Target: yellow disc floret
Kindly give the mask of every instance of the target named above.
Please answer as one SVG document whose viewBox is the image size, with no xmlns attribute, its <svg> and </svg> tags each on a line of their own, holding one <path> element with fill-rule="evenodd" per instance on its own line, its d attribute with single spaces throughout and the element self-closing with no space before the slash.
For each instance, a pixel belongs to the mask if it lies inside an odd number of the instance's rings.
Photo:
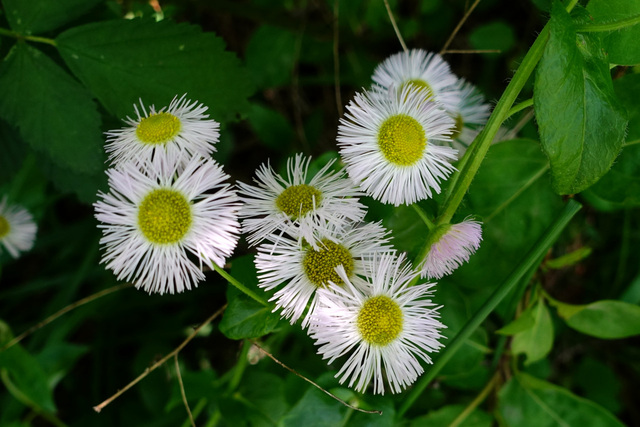
<svg viewBox="0 0 640 427">
<path fill-rule="evenodd" d="M 417 87 L 423 93 L 427 100 L 431 100 L 433 97 L 433 91 L 428 83 L 422 80 L 418 79 L 410 79 L 403 83 L 401 87 L 401 90 L 410 85 Z"/>
<path fill-rule="evenodd" d="M 177 135 L 181 129 L 181 123 L 179 118 L 169 113 L 163 112 L 151 115 L 150 116 L 142 119 L 136 129 L 136 134 L 139 140 L 146 144 L 154 145 L 166 143 Z"/>
<path fill-rule="evenodd" d="M 319 251 L 312 248 L 307 249 L 306 253 L 303 259 L 303 265 L 304 271 L 307 277 L 312 283 L 318 287 L 326 287 L 331 282 L 337 285 L 343 285 L 344 283 L 335 270 L 337 266 L 342 265 L 348 277 L 352 275 L 354 268 L 354 261 L 352 256 L 348 249 L 337 243 L 324 238 L 319 245 Z"/>
<path fill-rule="evenodd" d="M 403 326 L 403 314 L 397 303 L 387 296 L 383 295 L 370 298 L 365 301 L 357 317 L 357 327 L 364 341 L 376 346 L 385 346 L 392 342 L 401 333 Z"/>
<path fill-rule="evenodd" d="M 9 234 L 11 228 L 9 223 L 7 219 L 4 216 L 0 215 L 0 238 L 2 238 Z"/>
<path fill-rule="evenodd" d="M 322 193 L 314 187 L 306 184 L 301 184 L 288 187 L 276 198 L 276 205 L 278 209 L 293 219 L 300 217 L 302 217 L 319 205 L 322 199 Z"/>
<path fill-rule="evenodd" d="M 381 152 L 388 161 L 397 165 L 404 166 L 409 166 L 414 164 L 421 159 L 427 144 L 427 139 L 422 125 L 415 119 L 409 115 L 401 114 L 397 114 L 389 118 L 383 122 L 378 133 L 378 142 Z"/>
<path fill-rule="evenodd" d="M 150 242 L 158 244 L 168 244 L 175 243 L 181 240 L 190 228 L 192 222 L 191 207 L 187 199 L 180 193 L 176 191 L 168 189 L 158 189 L 149 193 L 143 200 L 139 207 L 138 216 L 138 223 L 141 230 L 144 235 Z"/>
</svg>

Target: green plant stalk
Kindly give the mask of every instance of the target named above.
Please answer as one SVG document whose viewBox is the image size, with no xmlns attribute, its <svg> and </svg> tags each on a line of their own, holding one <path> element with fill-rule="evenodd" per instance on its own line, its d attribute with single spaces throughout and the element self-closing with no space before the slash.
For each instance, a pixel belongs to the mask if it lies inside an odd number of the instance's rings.
<svg viewBox="0 0 640 427">
<path fill-rule="evenodd" d="M 4 28 L 0 28 L 0 35 L 14 38 L 20 40 L 24 40 L 33 42 L 40 43 L 48 44 L 57 48 L 57 44 L 54 39 L 36 36 L 23 35 L 14 31 L 9 30 Z"/>
<path fill-rule="evenodd" d="M 469 415 L 484 401 L 491 391 L 495 386 L 500 376 L 500 372 L 496 372 L 481 391 L 467 407 L 450 423 L 448 427 L 457 427 L 464 422 Z"/>
<path fill-rule="evenodd" d="M 509 110 L 505 119 L 506 119 L 519 112 L 531 106 L 533 106 L 533 98 L 530 98 L 526 100 L 519 103 L 515 105 Z"/>
<path fill-rule="evenodd" d="M 266 307 L 270 307 L 270 304 L 262 297 L 258 295 L 250 289 L 234 278 L 233 276 L 226 272 L 223 268 L 219 267 L 216 263 L 212 263 L 216 272 L 217 272 L 231 284 L 239 290 L 248 296 Z"/>
<path fill-rule="evenodd" d="M 443 205 L 441 213 L 436 221 L 436 225 L 446 224 L 450 222 L 477 172 L 497 132 L 504 121 L 508 116 L 515 101 L 541 58 L 549 36 L 549 28 L 546 24 L 527 53 L 515 74 L 505 90 L 489 118 L 487 123 L 483 130 L 476 138 L 467 151 L 463 159 L 464 165 L 452 177 L 454 188 L 449 194 Z M 578 0 L 571 0 L 566 8 L 568 12 L 574 7 Z"/>
<path fill-rule="evenodd" d="M 416 212 L 421 218 L 425 224 L 428 228 L 430 232 L 435 228 L 435 226 L 424 210 L 416 203 L 415 203 L 411 205 Z"/>
<path fill-rule="evenodd" d="M 488 316 L 512 289 L 535 264 L 540 260 L 555 241 L 574 215 L 579 211 L 583 205 L 572 199 L 567 204 L 561 213 L 532 248 L 504 282 L 499 286 L 453 339 L 448 344 L 433 365 L 415 385 L 404 401 L 398 412 L 398 416 L 402 417 L 446 364 L 460 348 L 466 340 Z"/>
<path fill-rule="evenodd" d="M 619 30 L 628 27 L 636 25 L 640 23 L 640 15 L 636 15 L 629 18 L 610 22 L 608 23 L 596 24 L 576 25 L 576 32 L 607 32 Z"/>
</svg>

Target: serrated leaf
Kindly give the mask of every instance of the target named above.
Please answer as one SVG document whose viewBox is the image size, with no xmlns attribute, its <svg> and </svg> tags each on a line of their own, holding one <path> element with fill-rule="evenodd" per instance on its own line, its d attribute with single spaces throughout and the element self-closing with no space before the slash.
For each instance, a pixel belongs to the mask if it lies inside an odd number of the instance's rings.
<svg viewBox="0 0 640 427">
<path fill-rule="evenodd" d="M 618 30 L 609 32 L 603 35 L 603 46 L 608 55 L 608 61 L 613 64 L 628 65 L 634 65 L 640 63 L 640 44 L 637 42 L 640 37 L 640 24 Z M 625 19 L 640 15 L 640 0 L 590 0 L 586 9 L 592 14 L 594 24 L 603 23 L 608 23 Z"/>
<path fill-rule="evenodd" d="M 624 338 L 640 334 L 640 306 L 620 301 L 610 300 L 602 300 L 586 305 L 572 305 L 561 303 L 557 306 L 559 315 L 564 318 L 568 326 L 582 333 L 604 339 L 613 339 Z"/>
<path fill-rule="evenodd" d="M 525 365 L 529 365 L 546 357 L 551 350 L 553 345 L 554 332 L 550 314 L 542 299 L 535 306 L 532 311 L 534 323 L 532 327 L 515 334 L 512 340 L 511 349 L 514 354 L 523 354 L 526 356 Z"/>
<path fill-rule="evenodd" d="M 24 34 L 36 34 L 55 29 L 81 16 L 103 0 L 2 0 L 7 18 L 12 29 Z"/>
<path fill-rule="evenodd" d="M 518 373 L 500 390 L 499 395 L 498 410 L 507 425 L 511 427 L 530 427 L 534 419 L 536 427 L 579 426 L 582 425 L 592 427 L 620 427 L 624 425 L 605 409 L 595 403 L 575 395 L 568 390 L 524 373 Z"/>
<path fill-rule="evenodd" d="M 601 49 L 598 34 L 576 34 L 573 21 L 560 2 L 555 2 L 549 23 L 550 35 L 543 55 L 537 69 L 534 90 L 534 105 L 543 149 L 550 161 L 554 190 L 560 194 L 573 194 L 584 190 L 592 185 L 608 171 L 619 152 L 623 142 L 627 120 L 624 111 L 614 95 L 608 64 Z"/>
<path fill-rule="evenodd" d="M 76 81 L 42 52 L 24 43 L 17 43 L 0 67 L 0 116 L 18 127 L 21 137 L 36 150 L 44 152 L 58 165 L 81 173 L 94 173 L 104 170 L 103 162 L 104 156 L 99 114 L 89 93 Z"/>
<path fill-rule="evenodd" d="M 48 180 L 52 182 L 55 188 L 62 193 L 66 193 L 75 194 L 82 203 L 91 204 L 97 200 L 97 195 L 98 191 L 106 192 L 108 189 L 108 184 L 107 175 L 101 170 L 91 174 L 78 172 L 59 166 L 40 154 L 38 163 L 42 173 Z"/>
<path fill-rule="evenodd" d="M 56 40 L 61 55 L 71 70 L 96 96 L 109 112 L 120 118 L 134 115 L 133 105 L 141 99 L 146 105 L 153 104 L 158 108 L 168 105 L 172 98 L 186 93 L 188 98 L 201 102 L 208 107 L 210 116 L 217 121 L 229 121 L 248 109 L 247 97 L 254 91 L 250 76 L 233 53 L 224 50 L 224 41 L 213 34 L 202 32 L 199 27 L 183 23 L 179 24 L 165 20 L 159 22 L 135 19 L 99 22 L 73 28 L 60 34 Z"/>
</svg>

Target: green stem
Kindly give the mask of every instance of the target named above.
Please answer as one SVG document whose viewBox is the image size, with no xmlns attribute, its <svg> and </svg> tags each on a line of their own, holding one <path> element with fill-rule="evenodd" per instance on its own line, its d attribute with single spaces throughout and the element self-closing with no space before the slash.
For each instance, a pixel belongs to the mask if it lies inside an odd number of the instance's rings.
<svg viewBox="0 0 640 427">
<path fill-rule="evenodd" d="M 417 203 L 415 203 L 411 205 L 416 212 L 427 226 L 430 232 L 433 230 L 435 226 L 426 213 L 422 208 L 417 205 Z"/>
<path fill-rule="evenodd" d="M 500 376 L 499 372 L 496 372 L 483 389 L 465 409 L 450 423 L 448 427 L 457 427 L 466 420 L 466 419 L 486 398 L 491 391 L 495 386 Z"/>
<path fill-rule="evenodd" d="M 270 304 L 262 297 L 258 295 L 254 292 L 241 283 L 228 273 L 222 268 L 217 265 L 216 263 L 212 263 L 216 272 L 217 272 L 231 284 L 239 290 L 259 303 L 267 307 L 270 307 Z"/>
<path fill-rule="evenodd" d="M 523 277 L 548 250 L 574 215 L 580 210 L 581 204 L 572 199 L 567 204 L 559 216 L 545 232 L 510 275 L 492 294 L 460 331 L 448 344 L 433 365 L 415 385 L 404 401 L 398 412 L 399 417 L 402 417 L 446 364 L 455 354 L 470 336 Z"/>
<path fill-rule="evenodd" d="M 57 47 L 57 45 L 54 39 L 36 36 L 23 35 L 14 31 L 9 30 L 4 28 L 0 28 L 0 35 L 14 38 L 20 40 L 24 40 L 33 42 L 40 43 L 48 44 L 52 46 Z"/>
<path fill-rule="evenodd" d="M 607 23 L 594 24 L 578 25 L 576 27 L 576 32 L 606 32 L 618 30 L 628 27 L 633 26 L 640 23 L 640 15 L 636 15 L 629 18 L 611 22 Z"/>
<path fill-rule="evenodd" d="M 465 155 L 469 160 L 464 159 L 464 166 L 455 173 L 453 179 L 454 187 L 449 196 L 445 201 L 440 215 L 436 222 L 436 225 L 449 223 L 466 193 L 486 154 L 497 132 L 509 113 L 514 102 L 517 98 L 543 54 L 549 34 L 549 28 L 546 24 L 527 53 L 518 69 L 502 95 L 483 130 L 476 138 Z M 574 7 L 578 0 L 571 0 L 566 8 L 568 12 Z"/>
<path fill-rule="evenodd" d="M 640 139 L 635 139 L 637 140 L 627 141 L 621 146 L 625 147 L 637 144 L 640 144 Z"/>
<path fill-rule="evenodd" d="M 508 118 L 522 110 L 529 107 L 533 105 L 533 98 L 530 98 L 517 104 L 510 109 L 507 114 L 506 118 Z"/>
<path fill-rule="evenodd" d="M 241 380 L 248 363 L 247 355 L 252 345 L 251 341 L 245 340 L 243 342 L 242 349 L 238 358 L 238 360 L 234 368 L 233 374 L 228 385 L 227 391 L 229 395 L 234 392 L 240 383 Z"/>
</svg>

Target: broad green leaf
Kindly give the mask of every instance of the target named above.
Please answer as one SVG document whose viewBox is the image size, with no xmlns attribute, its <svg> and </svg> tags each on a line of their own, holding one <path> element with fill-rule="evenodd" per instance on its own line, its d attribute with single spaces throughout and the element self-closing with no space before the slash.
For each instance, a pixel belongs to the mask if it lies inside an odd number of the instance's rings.
<svg viewBox="0 0 640 427">
<path fill-rule="evenodd" d="M 2 0 L 6 16 L 12 29 L 19 32 L 27 35 L 36 34 L 55 29 L 85 14 L 103 0 L 57 0 L 53 1 L 47 0 Z"/>
<path fill-rule="evenodd" d="M 512 340 L 511 349 L 514 354 L 523 354 L 526 356 L 525 365 L 529 365 L 546 357 L 551 350 L 553 345 L 554 332 L 550 314 L 542 299 L 535 306 L 531 312 L 534 320 L 533 326 L 529 329 L 524 330 L 515 334 Z"/>
<path fill-rule="evenodd" d="M 577 396 L 573 394 L 568 390 L 524 373 L 518 373 L 500 390 L 499 395 L 498 410 L 506 425 L 513 427 L 530 427 L 535 419 L 535 427 L 564 427 L 575 426 L 604 427 L 620 427 L 624 425 L 605 409 L 593 402 Z"/>
<path fill-rule="evenodd" d="M 367 401 L 357 401 L 357 407 L 367 410 L 375 410 L 382 411 L 382 415 L 356 412 L 348 419 L 348 427 L 392 427 L 397 426 L 396 414 L 394 406 L 394 401 L 392 397 L 387 395 L 383 396 L 369 394 L 363 397 Z"/>
<path fill-rule="evenodd" d="M 91 174 L 78 172 L 59 166 L 41 154 L 38 158 L 39 166 L 43 175 L 47 177 L 53 184 L 56 189 L 62 193 L 70 193 L 75 194 L 82 203 L 91 204 L 97 200 L 97 191 L 108 192 L 108 184 L 107 175 L 101 170 Z"/>
<path fill-rule="evenodd" d="M 617 413 L 621 407 L 621 397 L 622 385 L 621 380 L 611 366 L 596 359 L 587 356 L 578 365 L 572 376 L 585 397 L 601 405 L 612 412 Z"/>
<path fill-rule="evenodd" d="M 513 335 L 530 329 L 534 327 L 535 323 L 535 316 L 533 310 L 533 305 L 525 310 L 514 320 L 500 329 L 496 331 L 496 333 L 506 335 Z"/>
<path fill-rule="evenodd" d="M 281 86 L 287 84 L 290 80 L 294 65 L 294 57 L 296 50 L 296 35 L 289 31 L 268 25 L 261 25 L 252 35 L 247 45 L 245 54 L 245 58 L 247 69 L 251 72 L 254 84 L 260 89 Z"/>
<path fill-rule="evenodd" d="M 168 105 L 172 98 L 186 94 L 189 99 L 199 101 L 209 108 L 210 117 L 218 121 L 229 121 L 248 109 L 247 97 L 254 92 L 250 76 L 233 53 L 225 51 L 223 41 L 212 33 L 203 33 L 199 27 L 183 23 L 179 24 L 165 20 L 159 22 L 135 19 L 98 22 L 69 29 L 58 36 L 56 40 L 61 55 L 71 70 L 96 96 L 109 112 L 120 118 L 134 115 L 133 104 L 139 103 L 140 98 L 145 105 L 154 104 L 158 109 Z"/>
<path fill-rule="evenodd" d="M 262 143 L 274 151 L 287 152 L 292 144 L 294 136 L 294 131 L 291 125 L 283 115 L 276 111 L 257 104 L 252 104 L 248 114 L 248 120 L 251 127 Z"/>
<path fill-rule="evenodd" d="M 608 211 L 629 207 L 640 207 L 640 105 L 637 101 L 640 97 L 640 74 L 631 74 L 622 78 L 614 80 L 614 89 L 622 105 L 626 109 L 629 119 L 629 123 L 625 146 L 609 172 L 599 181 L 583 193 L 587 200 L 598 209 Z"/>
<path fill-rule="evenodd" d="M 500 50 L 502 54 L 507 53 L 515 44 L 515 36 L 512 27 L 506 23 L 501 21 L 495 21 L 475 28 L 469 35 L 469 41 L 474 49 L 484 50 L 485 49 Z"/>
<path fill-rule="evenodd" d="M 640 334 L 640 306 L 620 301 L 610 300 L 601 300 L 587 305 L 577 306 L 562 303 L 558 308 L 558 314 L 565 319 L 567 325 L 576 330 L 585 334 L 605 339 L 611 339 L 624 338 Z"/>
<path fill-rule="evenodd" d="M 11 394 L 22 403 L 39 411 L 43 410 L 50 413 L 54 413 L 56 409 L 53 399 L 52 389 L 49 385 L 47 376 L 41 364 L 19 344 L 15 345 L 0 353 L 0 372 L 2 381 Z M 10 341 L 13 337 L 8 325 L 0 320 L 0 347 Z"/>
<path fill-rule="evenodd" d="M 80 357 L 89 351 L 89 347 L 65 342 L 60 342 L 45 347 L 36 357 L 36 359 L 42 367 L 48 378 L 49 388 L 54 389 L 59 382 L 72 368 Z"/>
<path fill-rule="evenodd" d="M 220 331 L 231 339 L 238 339 L 260 337 L 275 330 L 279 321 L 279 315 L 271 312 L 271 306 L 266 307 L 242 293 L 230 284 L 227 293 L 228 306 L 219 325 Z M 247 255 L 233 260 L 230 273 L 235 278 L 259 295 L 264 294 L 263 290 L 257 287 L 257 277 L 252 255 Z"/>
<path fill-rule="evenodd" d="M 281 427 L 296 427 L 300 426 L 311 427 L 329 427 L 341 425 L 349 409 L 336 400 L 327 395 L 316 387 L 310 386 L 303 396 L 295 405 L 280 421 Z"/>
<path fill-rule="evenodd" d="M 276 425 L 282 416 L 289 410 L 290 406 L 287 402 L 285 397 L 284 382 L 281 377 L 270 373 L 253 370 L 248 370 L 244 376 L 241 386 L 234 396 L 246 406 L 245 418 L 254 426 L 271 426 Z"/>
<path fill-rule="evenodd" d="M 18 43 L 5 59 L 0 69 L 0 116 L 10 123 L 18 126 L 21 137 L 36 150 L 44 152 L 58 165 L 80 173 L 93 174 L 104 170 L 103 140 L 100 128 L 100 117 L 90 94 L 61 68 L 40 51 L 24 43 Z"/>
<path fill-rule="evenodd" d="M 619 152 L 623 142 L 627 120 L 624 111 L 617 100 L 613 91 L 608 64 L 601 50 L 598 35 L 592 34 L 576 35 L 574 22 L 560 3 L 555 1 L 549 23 L 550 35 L 543 55 L 537 69 L 534 90 L 534 105 L 543 150 L 549 158 L 555 191 L 560 194 L 573 194 L 584 190 L 592 185 L 608 171 Z"/>
<path fill-rule="evenodd" d="M 637 42 L 640 37 L 640 25 L 636 25 L 603 34 L 603 47 L 608 54 L 607 60 L 612 64 L 629 65 L 640 64 L 640 44 Z M 590 0 L 588 4 L 587 9 L 593 18 L 593 23 L 608 23 L 625 19 L 640 15 L 640 0 Z"/>
<path fill-rule="evenodd" d="M 0 118 L 0 141 L 2 141 L 2 154 L 0 157 L 0 185 L 8 182 L 17 174 L 24 162 L 28 149 L 26 145 L 20 137 L 16 129 Z"/>
<path fill-rule="evenodd" d="M 416 418 L 411 421 L 410 427 L 440 427 L 450 425 L 467 407 L 461 404 L 451 404 L 434 411 L 431 411 L 426 415 Z M 475 408 L 458 426 L 463 427 L 491 427 L 493 422 L 493 418 L 485 412 Z"/>
</svg>

